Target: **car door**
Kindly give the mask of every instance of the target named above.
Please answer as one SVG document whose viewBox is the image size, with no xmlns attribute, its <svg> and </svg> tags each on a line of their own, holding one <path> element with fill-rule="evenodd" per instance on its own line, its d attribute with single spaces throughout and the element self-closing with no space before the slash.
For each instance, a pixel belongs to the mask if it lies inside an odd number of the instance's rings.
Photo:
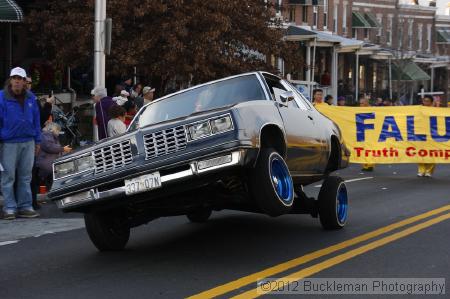
<svg viewBox="0 0 450 299">
<path fill-rule="evenodd" d="M 320 145 L 318 143 L 315 134 L 313 119 L 304 105 L 300 106 L 296 101 L 289 101 L 287 104 L 282 102 L 280 96 L 289 90 L 287 85 L 282 82 L 279 78 L 267 74 L 263 74 L 273 98 L 277 105 L 284 124 L 287 141 L 287 163 L 290 170 L 293 175 L 309 175 L 316 174 L 318 170 L 316 164 L 321 157 L 318 153 Z"/>
</svg>

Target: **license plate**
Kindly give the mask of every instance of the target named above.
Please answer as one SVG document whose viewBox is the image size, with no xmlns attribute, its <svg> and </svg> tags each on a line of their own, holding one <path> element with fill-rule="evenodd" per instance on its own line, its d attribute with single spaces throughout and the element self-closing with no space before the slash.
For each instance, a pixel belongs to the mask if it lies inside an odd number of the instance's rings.
<svg viewBox="0 0 450 299">
<path fill-rule="evenodd" d="M 135 178 L 127 180 L 125 180 L 125 187 L 126 195 L 130 195 L 138 193 L 144 192 L 158 188 L 160 188 L 162 184 L 161 183 L 161 179 L 159 171 L 154 173 L 145 175 Z"/>
</svg>

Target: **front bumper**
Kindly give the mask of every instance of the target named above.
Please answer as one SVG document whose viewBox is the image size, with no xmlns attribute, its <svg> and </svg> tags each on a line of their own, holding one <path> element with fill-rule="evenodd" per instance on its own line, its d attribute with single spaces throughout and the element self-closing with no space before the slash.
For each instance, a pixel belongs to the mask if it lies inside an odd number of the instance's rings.
<svg viewBox="0 0 450 299">
<path fill-rule="evenodd" d="M 166 184 L 201 176 L 207 174 L 217 172 L 223 169 L 231 168 L 242 164 L 245 158 L 246 152 L 245 148 L 227 153 L 220 154 L 206 158 L 196 160 L 189 163 L 189 169 L 174 172 L 163 175 L 161 175 L 161 180 L 162 188 L 164 188 Z M 72 195 L 55 201 L 59 209 L 68 210 L 98 202 L 127 196 L 126 194 L 124 181 L 122 186 L 102 191 L 97 188 L 90 189 L 90 190 L 78 193 Z"/>
</svg>

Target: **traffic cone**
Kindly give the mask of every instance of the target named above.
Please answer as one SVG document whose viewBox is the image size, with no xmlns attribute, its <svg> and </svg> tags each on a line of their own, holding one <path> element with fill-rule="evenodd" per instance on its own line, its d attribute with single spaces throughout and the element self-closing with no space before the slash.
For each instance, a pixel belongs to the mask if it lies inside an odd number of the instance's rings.
<svg viewBox="0 0 450 299">
<path fill-rule="evenodd" d="M 47 189 L 45 185 L 40 185 L 39 188 L 39 194 L 45 194 L 47 193 Z"/>
</svg>

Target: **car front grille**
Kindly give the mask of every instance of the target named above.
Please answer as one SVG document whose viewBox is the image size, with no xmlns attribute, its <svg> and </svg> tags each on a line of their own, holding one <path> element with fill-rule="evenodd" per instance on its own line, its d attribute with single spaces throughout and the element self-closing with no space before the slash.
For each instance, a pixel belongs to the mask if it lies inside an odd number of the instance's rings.
<svg viewBox="0 0 450 299">
<path fill-rule="evenodd" d="M 95 170 L 96 173 L 101 173 L 110 170 L 116 169 L 124 166 L 132 162 L 132 157 L 131 144 L 130 140 L 126 140 L 119 143 L 114 144 L 110 146 L 99 148 L 101 149 L 94 150 Z"/>
<path fill-rule="evenodd" d="M 146 156 L 146 159 L 152 159 L 161 156 L 180 151 L 185 149 L 187 141 L 186 134 L 184 125 L 160 131 L 144 135 L 144 140 Z"/>
</svg>

